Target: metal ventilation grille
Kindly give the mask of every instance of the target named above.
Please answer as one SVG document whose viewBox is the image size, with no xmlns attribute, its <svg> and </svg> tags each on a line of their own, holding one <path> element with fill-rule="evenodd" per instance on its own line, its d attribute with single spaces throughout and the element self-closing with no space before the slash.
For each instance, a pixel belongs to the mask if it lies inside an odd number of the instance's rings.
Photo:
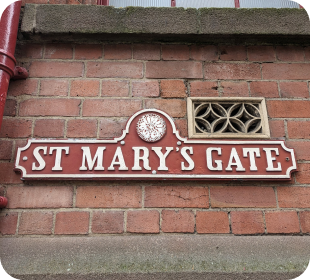
<svg viewBox="0 0 310 280">
<path fill-rule="evenodd" d="M 239 0 L 240 2 L 240 8 L 299 8 L 299 4 L 293 1 L 283 0 Z"/>
<path fill-rule="evenodd" d="M 189 137 L 196 138 L 269 138 L 269 130 L 267 114 L 264 99 L 260 98 L 232 98 L 188 98 L 189 133 Z"/>
<path fill-rule="evenodd" d="M 110 6 L 113 6 L 118 8 L 121 7 L 131 6 L 150 7 L 171 7 L 171 0 L 110 0 L 109 3 Z"/>
<path fill-rule="evenodd" d="M 235 8 L 235 0 L 189 0 L 176 0 L 176 7 L 193 8 L 212 7 L 225 8 L 223 7 L 231 8 Z"/>
</svg>

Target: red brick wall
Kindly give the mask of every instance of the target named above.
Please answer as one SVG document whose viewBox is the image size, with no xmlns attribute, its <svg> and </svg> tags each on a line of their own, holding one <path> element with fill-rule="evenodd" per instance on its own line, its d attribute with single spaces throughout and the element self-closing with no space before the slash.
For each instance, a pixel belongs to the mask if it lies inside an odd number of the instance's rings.
<svg viewBox="0 0 310 280">
<path fill-rule="evenodd" d="M 18 46 L 16 53 L 19 63 L 29 70 L 30 78 L 24 81 L 11 81 L 3 123 L 0 133 L 0 195 L 6 196 L 9 201 L 8 207 L 0 212 L 0 232 L 4 235 L 56 235 L 75 234 L 79 235 L 159 233 L 238 234 L 310 234 L 310 108 L 309 90 L 310 70 L 310 47 L 274 46 L 217 46 L 150 44 L 30 44 Z M 173 117 L 183 136 L 187 135 L 186 96 L 216 96 L 221 97 L 234 96 L 266 96 L 272 139 L 284 139 L 289 147 L 295 148 L 299 171 L 293 174 L 291 181 L 252 181 L 248 182 L 220 181 L 164 181 L 39 181 L 21 182 L 20 175 L 13 172 L 16 148 L 25 145 L 27 138 L 112 138 L 120 135 L 129 116 L 143 108 L 158 108 L 165 111 Z"/>
</svg>

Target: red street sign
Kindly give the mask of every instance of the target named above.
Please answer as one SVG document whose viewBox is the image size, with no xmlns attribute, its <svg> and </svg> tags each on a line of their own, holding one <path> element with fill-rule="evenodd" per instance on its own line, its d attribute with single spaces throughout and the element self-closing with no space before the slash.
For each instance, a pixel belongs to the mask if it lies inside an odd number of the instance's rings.
<svg viewBox="0 0 310 280">
<path fill-rule="evenodd" d="M 25 147 L 18 148 L 15 167 L 22 172 L 22 179 L 171 179 L 240 179 L 244 180 L 253 179 L 289 179 L 292 171 L 297 170 L 294 150 L 286 147 L 284 141 L 200 140 L 194 140 L 181 137 L 172 118 L 164 112 L 156 109 L 146 109 L 136 113 L 129 119 L 121 137 L 110 140 L 88 140 L 79 139 L 57 140 L 49 139 L 45 140 L 35 139 L 30 139 Z"/>
</svg>

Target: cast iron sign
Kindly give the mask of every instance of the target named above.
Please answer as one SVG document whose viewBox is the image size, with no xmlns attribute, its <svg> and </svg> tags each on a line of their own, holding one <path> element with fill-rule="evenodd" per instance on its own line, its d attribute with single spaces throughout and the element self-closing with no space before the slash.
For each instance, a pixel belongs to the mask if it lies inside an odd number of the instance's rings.
<svg viewBox="0 0 310 280">
<path fill-rule="evenodd" d="M 286 147 L 283 141 L 236 141 L 204 140 L 191 140 L 180 136 L 172 118 L 164 112 L 154 109 L 147 109 L 138 112 L 129 119 L 121 137 L 110 140 L 93 140 L 71 139 L 66 140 L 38 139 L 30 139 L 25 147 L 18 148 L 15 167 L 22 172 L 22 179 L 192 179 L 290 179 L 291 172 L 297 169 L 294 150 Z"/>
</svg>

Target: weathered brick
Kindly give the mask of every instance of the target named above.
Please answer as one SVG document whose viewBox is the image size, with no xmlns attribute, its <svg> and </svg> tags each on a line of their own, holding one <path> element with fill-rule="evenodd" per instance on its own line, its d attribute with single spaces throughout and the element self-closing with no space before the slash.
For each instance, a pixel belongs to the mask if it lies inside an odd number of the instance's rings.
<svg viewBox="0 0 310 280">
<path fill-rule="evenodd" d="M 295 187 L 292 186 L 288 187 L 277 187 L 277 191 L 278 197 L 279 207 L 284 208 L 310 208 L 310 188 L 302 187 Z"/>
<path fill-rule="evenodd" d="M 245 80 L 250 79 L 252 80 L 261 79 L 260 66 L 259 64 L 253 63 L 237 63 L 239 64 L 233 63 L 206 63 L 204 67 L 205 79 L 228 79 Z"/>
<path fill-rule="evenodd" d="M 89 212 L 60 212 L 56 214 L 55 230 L 55 234 L 88 234 L 89 228 Z"/>
<path fill-rule="evenodd" d="M 262 73 L 263 79 L 284 80 L 309 80 L 310 78 L 310 64 L 302 63 L 295 63 L 291 64 L 287 63 L 269 63 L 267 64 L 263 64 L 262 67 Z"/>
<path fill-rule="evenodd" d="M 299 213 L 300 219 L 300 223 L 302 232 L 305 233 L 310 233 L 310 211 L 303 211 Z"/>
<path fill-rule="evenodd" d="M 294 233 L 299 233 L 300 231 L 298 217 L 297 212 L 293 211 L 278 211 L 274 212 L 266 212 L 265 216 L 266 222 L 267 233 L 289 234 Z"/>
<path fill-rule="evenodd" d="M 231 221 L 232 231 L 233 233 L 238 235 L 249 234 L 261 234 L 265 232 L 265 228 L 264 224 L 263 213 L 260 211 L 247 211 L 243 212 L 239 211 L 235 211 L 231 212 Z"/>
<path fill-rule="evenodd" d="M 21 183 L 21 179 L 20 181 L 21 176 L 20 173 L 14 172 L 13 169 L 15 168 L 15 164 L 10 162 L 0 162 L 0 182 L 4 184 L 17 184 Z"/>
<path fill-rule="evenodd" d="M 40 89 L 40 95 L 49 96 L 67 96 L 68 94 L 69 84 L 68 80 L 53 79 L 50 79 L 46 80 L 41 80 Z"/>
<path fill-rule="evenodd" d="M 31 99 L 23 101 L 20 105 L 20 116 L 78 116 L 80 109 L 79 107 L 81 100 L 75 99 L 67 99 L 63 98 L 57 99 L 43 98 L 38 99 Z"/>
<path fill-rule="evenodd" d="M 163 232 L 193 233 L 195 229 L 195 216 L 193 212 L 192 211 L 182 210 L 163 210 L 162 213 L 162 223 L 161 228 Z"/>
<path fill-rule="evenodd" d="M 187 207 L 192 208 L 209 208 L 209 199 L 208 188 L 204 187 L 187 187 L 179 186 L 175 187 L 169 186 L 151 186 L 149 187 L 145 187 L 145 207 L 156 207 L 167 208 L 171 207 L 185 208 Z"/>
<path fill-rule="evenodd" d="M 76 201 L 76 207 L 84 208 L 86 207 L 99 208 L 136 208 L 141 207 L 142 192 L 141 187 L 129 186 L 80 186 L 77 188 Z"/>
<path fill-rule="evenodd" d="M 139 60 L 160 60 L 160 45 L 152 44 L 137 44 L 133 46 L 133 58 Z"/>
<path fill-rule="evenodd" d="M 77 138 L 90 137 L 95 138 L 97 135 L 97 121 L 93 119 L 72 119 L 74 120 L 69 120 L 67 124 L 67 137 L 79 137 Z"/>
<path fill-rule="evenodd" d="M 148 81 L 142 80 L 144 81 L 133 81 L 132 84 L 132 96 L 137 97 L 158 97 L 159 95 L 159 85 L 158 81 L 154 81 L 152 80 Z"/>
<path fill-rule="evenodd" d="M 189 60 L 189 46 L 185 45 L 162 45 L 162 59 L 165 60 Z"/>
<path fill-rule="evenodd" d="M 251 61 L 261 61 L 270 62 L 275 61 L 275 51 L 273 46 L 249 46 L 248 49 L 248 60 Z"/>
<path fill-rule="evenodd" d="M 246 48 L 243 46 L 222 46 L 219 48 L 220 54 L 220 59 L 226 61 L 244 61 L 247 59 L 247 55 Z"/>
<path fill-rule="evenodd" d="M 298 166 L 298 171 L 299 172 L 295 173 L 296 182 L 302 184 L 310 184 L 310 164 L 308 163 L 299 163 Z"/>
<path fill-rule="evenodd" d="M 228 215 L 226 212 L 217 212 L 213 211 L 211 212 L 207 212 L 197 211 L 196 218 L 196 227 L 197 233 L 219 233 L 217 234 L 224 233 L 228 233 L 230 232 Z"/>
<path fill-rule="evenodd" d="M 124 81 L 118 80 L 112 81 L 114 80 L 108 80 L 106 81 L 102 81 L 102 96 L 122 97 L 127 97 L 129 94 L 129 81 Z"/>
<path fill-rule="evenodd" d="M 188 130 L 187 119 L 174 119 L 175 125 L 176 123 L 176 128 L 179 130 L 181 137 L 188 137 Z"/>
<path fill-rule="evenodd" d="M 193 97 L 216 97 L 219 95 L 218 90 L 218 86 L 217 82 L 201 81 L 194 81 L 190 83 L 190 96 Z"/>
<path fill-rule="evenodd" d="M 22 5 L 23 7 L 26 3 L 37 4 L 46 4 L 50 3 L 52 3 L 50 2 L 54 0 L 22 0 Z"/>
<path fill-rule="evenodd" d="M 145 107 L 148 108 L 152 108 L 159 109 L 169 114 L 170 116 L 175 117 L 184 117 L 186 114 L 186 103 L 184 100 L 174 99 L 166 99 L 168 100 L 160 99 L 155 100 L 153 99 L 147 99 L 149 100 L 145 100 Z"/>
<path fill-rule="evenodd" d="M 208 45 L 209 46 L 192 45 L 191 48 L 191 59 L 195 60 L 208 61 L 214 61 L 218 60 L 219 54 L 216 46 Z"/>
<path fill-rule="evenodd" d="M 31 77 L 57 77 L 61 78 L 62 77 L 66 78 L 73 77 L 81 77 L 83 74 L 83 63 L 81 62 L 62 62 L 56 61 L 58 62 L 48 61 L 33 61 L 30 66 L 29 71 L 30 78 Z"/>
<path fill-rule="evenodd" d="M 29 137 L 31 136 L 32 122 L 31 120 L 17 119 L 3 119 L 3 120 L 0 132 L 0 137 L 18 138 L 23 137 Z"/>
<path fill-rule="evenodd" d="M 277 46 L 276 48 L 276 52 L 278 60 L 283 61 L 304 61 L 304 54 L 303 47 L 299 46 Z"/>
<path fill-rule="evenodd" d="M 127 232 L 134 233 L 159 233 L 159 218 L 160 216 L 158 211 L 154 210 L 148 211 L 144 210 L 142 211 L 128 211 L 127 216 Z"/>
<path fill-rule="evenodd" d="M 123 117 L 132 115 L 139 110 L 142 109 L 142 101 L 140 100 L 113 99 L 104 99 L 106 100 L 98 99 L 89 99 L 84 101 L 83 108 L 83 116 L 100 116 L 104 117 L 115 116 Z"/>
<path fill-rule="evenodd" d="M 289 100 L 284 100 L 280 101 L 276 100 L 268 100 L 267 103 L 268 115 L 272 118 L 307 118 L 309 117 L 310 107 L 310 101 L 293 100 L 287 101 Z"/>
<path fill-rule="evenodd" d="M 309 98 L 309 93 L 308 86 L 306 82 L 280 82 L 279 84 L 281 97 L 288 98 L 294 98 L 298 97 L 303 98 Z"/>
<path fill-rule="evenodd" d="M 240 208 L 247 207 L 254 207 L 252 208 L 261 207 L 276 207 L 276 199 L 275 194 L 272 187 L 260 187 L 262 186 L 256 187 L 253 186 L 249 187 L 244 186 L 237 187 L 226 186 L 222 187 L 211 187 L 210 191 L 211 201 L 211 207 L 236 207 Z"/>
<path fill-rule="evenodd" d="M 12 157 L 13 142 L 11 141 L 0 140 L 0 160 L 10 160 Z"/>
<path fill-rule="evenodd" d="M 294 148 L 297 160 L 310 160 L 310 142 L 302 141 L 294 141 L 290 140 L 286 142 L 287 146 L 291 148 Z"/>
<path fill-rule="evenodd" d="M 73 47 L 69 44 L 46 44 L 45 49 L 44 59 L 72 59 L 73 57 Z"/>
<path fill-rule="evenodd" d="M 90 97 L 98 96 L 99 95 L 100 87 L 100 81 L 98 80 L 73 80 L 71 83 L 71 87 L 70 96 Z"/>
<path fill-rule="evenodd" d="M 5 187 L 0 185 L 0 196 L 5 196 L 5 194 L 6 188 Z"/>
<path fill-rule="evenodd" d="M 117 59 L 122 60 L 131 59 L 132 57 L 132 52 L 131 45 L 129 44 L 112 44 L 110 45 L 105 45 L 104 48 L 104 59 Z"/>
<path fill-rule="evenodd" d="M 143 64 L 140 62 L 109 62 L 105 61 L 107 62 L 88 62 L 87 65 L 87 77 L 106 78 L 142 78 L 143 74 Z"/>
<path fill-rule="evenodd" d="M 249 95 L 249 91 L 247 82 L 237 82 L 223 81 L 225 82 L 221 82 L 222 92 L 222 96 L 225 97 L 241 97 L 243 96 L 248 97 Z"/>
<path fill-rule="evenodd" d="M 41 119 L 35 121 L 34 133 L 34 137 L 45 137 L 43 138 L 52 137 L 64 137 L 64 132 L 65 122 L 64 120 L 54 119 Z"/>
<path fill-rule="evenodd" d="M 163 78 L 167 79 L 172 78 L 203 78 L 202 70 L 202 66 L 201 62 L 187 61 L 147 61 L 146 64 L 146 78 Z"/>
<path fill-rule="evenodd" d="M 15 100 L 10 99 L 6 99 L 4 111 L 4 116 L 10 116 L 14 117 L 16 115 L 16 111 L 17 103 Z"/>
<path fill-rule="evenodd" d="M 97 211 L 93 213 L 92 224 L 92 233 L 111 233 L 109 234 L 118 233 L 123 233 L 124 229 L 124 212 L 120 211 L 111 211 L 107 212 Z"/>
<path fill-rule="evenodd" d="M 306 121 L 288 121 L 287 124 L 288 133 L 288 137 L 292 139 L 310 139 L 310 123 Z"/>
<path fill-rule="evenodd" d="M 113 119 L 107 118 L 109 119 L 104 118 L 106 119 L 101 119 L 99 125 L 99 137 L 102 138 L 111 138 L 120 137 L 122 134 L 122 130 L 125 129 L 125 126 L 127 122 L 127 119 Z"/>
<path fill-rule="evenodd" d="M 50 234 L 52 233 L 53 221 L 53 213 L 51 212 L 44 212 L 32 211 L 30 212 L 24 212 L 22 213 L 19 225 L 18 234 Z"/>
<path fill-rule="evenodd" d="M 80 45 L 76 45 L 75 48 L 75 59 L 79 60 L 94 59 L 98 59 L 102 58 L 103 49 L 102 45 L 98 44 L 82 44 Z"/>
<path fill-rule="evenodd" d="M 28 58 L 39 59 L 43 57 L 43 45 L 41 44 L 17 44 L 15 54 L 16 58 Z M 34 1 L 42 2 L 46 2 L 49 0 L 31 0 Z"/>
<path fill-rule="evenodd" d="M 260 81 L 250 82 L 251 97 L 260 97 L 275 98 L 279 97 L 278 85 L 277 82 Z"/>
<path fill-rule="evenodd" d="M 7 214 L 2 214 L 0 217 L 0 233 L 3 235 L 14 235 L 16 232 L 17 223 L 18 217 L 18 213 L 5 213 Z"/>
<path fill-rule="evenodd" d="M 14 96 L 27 95 L 35 95 L 37 92 L 38 84 L 38 80 L 36 79 L 28 79 L 24 80 L 13 80 L 11 81 L 9 86 L 8 95 Z"/>
<path fill-rule="evenodd" d="M 73 199 L 73 187 L 69 186 L 50 187 L 46 186 L 11 186 L 7 188 L 8 208 L 63 208 L 72 207 Z"/>
<path fill-rule="evenodd" d="M 285 137 L 285 132 L 284 121 L 282 120 L 269 120 L 269 124 L 271 136 L 271 138 L 281 138 Z"/>
<path fill-rule="evenodd" d="M 187 97 L 186 90 L 186 88 L 183 80 L 162 80 L 161 83 L 161 95 L 162 97 L 173 98 L 182 98 Z"/>
</svg>

